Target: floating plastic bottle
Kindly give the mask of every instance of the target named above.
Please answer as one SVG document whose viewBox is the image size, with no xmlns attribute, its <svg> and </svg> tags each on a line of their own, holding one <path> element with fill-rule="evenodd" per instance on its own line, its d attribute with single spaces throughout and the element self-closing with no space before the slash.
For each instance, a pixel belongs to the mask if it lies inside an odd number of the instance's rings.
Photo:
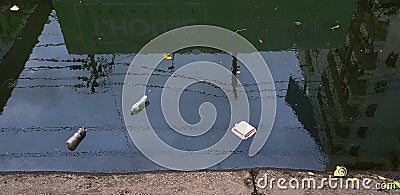
<svg viewBox="0 0 400 195">
<path fill-rule="evenodd" d="M 87 129 L 86 127 L 81 127 L 83 128 L 79 128 L 79 130 L 72 136 L 66 141 L 67 145 L 69 150 L 74 151 L 82 140 L 84 139 L 86 135 Z"/>
<path fill-rule="evenodd" d="M 142 111 L 149 103 L 147 100 L 147 96 L 146 95 L 144 96 L 131 107 L 130 111 L 132 115 L 136 114 Z"/>
</svg>

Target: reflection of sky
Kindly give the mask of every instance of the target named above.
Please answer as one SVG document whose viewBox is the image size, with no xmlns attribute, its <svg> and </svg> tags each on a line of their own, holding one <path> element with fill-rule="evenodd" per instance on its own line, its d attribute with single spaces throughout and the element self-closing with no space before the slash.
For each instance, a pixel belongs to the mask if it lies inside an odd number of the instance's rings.
<svg viewBox="0 0 400 195">
<path fill-rule="evenodd" d="M 84 82 L 77 77 L 82 76 L 90 77 L 90 72 L 86 70 L 72 70 L 69 66 L 82 65 L 82 62 L 70 62 L 74 59 L 84 59 L 88 57 L 68 54 L 58 22 L 51 17 L 50 23 L 46 24 L 40 37 L 39 42 L 33 50 L 29 60 L 20 76 L 19 81 L 0 118 L 0 170 L 61 170 L 84 171 L 131 171 L 163 169 L 145 158 L 134 146 L 125 129 L 121 114 L 121 92 L 124 73 L 132 59 L 132 55 L 116 55 L 115 64 L 108 76 L 99 78 L 106 84 L 97 88 L 98 92 L 91 95 L 90 88 L 78 88 L 73 86 Z M 310 136 L 298 121 L 292 110 L 284 101 L 289 77 L 301 78 L 300 68 L 296 66 L 298 62 L 295 52 L 262 52 L 263 56 L 266 60 L 276 82 L 278 101 L 278 107 L 274 128 L 268 141 L 260 153 L 253 157 L 248 157 L 246 153 L 250 146 L 251 139 L 242 142 L 236 153 L 214 168 L 280 167 L 315 169 L 323 169 L 322 155 L 317 146 Z M 192 144 L 197 147 L 209 145 L 217 141 L 220 135 L 201 139 L 195 144 L 192 139 L 175 137 L 176 133 L 166 130 L 160 132 L 159 136 L 172 144 L 178 142 L 177 147 Z M 89 126 L 89 131 L 87 137 L 75 152 L 69 152 L 64 141 L 79 127 L 84 125 Z M 189 122 L 196 121 L 197 107 L 185 110 L 190 101 L 182 100 L 181 104 Z M 231 57 L 222 54 L 214 55 L 203 55 L 203 57 L 209 57 L 210 61 L 220 61 L 230 67 Z M 178 55 L 176 64 L 197 60 L 195 55 Z M 198 101 L 215 101 L 193 94 L 185 94 L 186 98 Z M 209 88 L 194 84 L 190 89 L 205 90 Z M 242 68 L 238 78 L 246 79 L 246 71 Z M 151 110 L 158 107 L 153 102 L 147 109 Z M 223 94 L 216 89 L 207 92 Z M 215 126 L 224 126 L 224 119 Z M 167 65 L 159 69 L 168 70 Z M 55 59 L 52 61 L 45 61 L 41 59 Z M 259 101 L 252 106 L 257 107 Z M 256 121 L 257 117 L 250 121 Z M 157 124 L 163 124 L 155 120 Z"/>
</svg>

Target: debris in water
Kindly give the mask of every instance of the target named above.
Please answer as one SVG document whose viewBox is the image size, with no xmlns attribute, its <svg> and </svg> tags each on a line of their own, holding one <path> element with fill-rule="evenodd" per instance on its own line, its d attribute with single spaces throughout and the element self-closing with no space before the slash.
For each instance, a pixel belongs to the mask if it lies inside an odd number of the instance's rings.
<svg viewBox="0 0 400 195">
<path fill-rule="evenodd" d="M 339 24 L 335 26 L 334 25 L 331 29 L 330 27 L 331 30 L 335 30 L 339 28 L 341 26 Z"/>
<path fill-rule="evenodd" d="M 280 8 L 278 7 L 276 7 L 275 6 L 274 11 L 276 11 Z"/>
<path fill-rule="evenodd" d="M 172 56 L 166 53 L 165 54 L 164 52 L 163 57 L 168 60 L 172 60 Z"/>
<path fill-rule="evenodd" d="M 239 29 L 235 31 L 236 32 L 231 35 L 233 35 L 237 34 L 239 32 L 246 31 L 248 29 L 244 28 L 243 29 Z"/>
<path fill-rule="evenodd" d="M 142 111 L 149 103 L 149 101 L 147 101 L 147 97 L 146 95 L 144 96 L 131 107 L 130 111 L 132 115 L 136 114 Z"/>
<path fill-rule="evenodd" d="M 259 39 L 259 43 L 262 44 L 263 44 L 263 40 L 261 39 Z"/>
<path fill-rule="evenodd" d="M 243 29 L 239 29 L 234 32 L 237 33 L 242 31 L 246 31 L 248 29 L 245 28 Z"/>
<path fill-rule="evenodd" d="M 315 174 L 312 172 L 308 172 L 309 177 L 310 176 L 314 176 Z"/>
<path fill-rule="evenodd" d="M 19 11 L 20 8 L 18 7 L 20 6 L 14 5 L 8 10 L 16 12 Z"/>
<path fill-rule="evenodd" d="M 79 129 L 74 135 L 69 138 L 66 142 L 67 145 L 69 150 L 74 151 L 82 140 L 84 139 L 86 135 L 87 129 L 86 127 L 81 127 L 83 128 L 79 128 Z"/>
<path fill-rule="evenodd" d="M 256 129 L 251 125 L 244 121 L 239 122 L 241 123 L 235 124 L 235 125 L 231 130 L 233 133 L 242 139 L 246 139 L 252 136 L 256 131 Z"/>
<path fill-rule="evenodd" d="M 303 24 L 299 21 L 297 21 L 293 23 L 297 26 L 301 26 Z"/>
</svg>

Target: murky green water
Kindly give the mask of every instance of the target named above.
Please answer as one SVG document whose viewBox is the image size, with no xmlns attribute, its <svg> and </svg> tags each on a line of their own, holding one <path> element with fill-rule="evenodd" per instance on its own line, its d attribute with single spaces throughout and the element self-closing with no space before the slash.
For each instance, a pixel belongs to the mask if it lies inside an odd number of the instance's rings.
<svg viewBox="0 0 400 195">
<path fill-rule="evenodd" d="M 219 26 L 235 31 L 246 38 L 259 50 L 266 61 L 275 81 L 278 105 L 275 123 L 270 137 L 261 151 L 253 157 L 246 155 L 252 139 L 244 141 L 229 158 L 212 168 L 217 169 L 260 167 L 283 167 L 321 170 L 343 164 L 350 169 L 376 169 L 399 170 L 400 121 L 396 120 L 400 115 L 399 91 L 400 81 L 398 54 L 400 50 L 400 4 L 395 1 L 304 0 L 300 1 L 276 0 L 243 2 L 219 1 L 114 1 L 30 0 L 0 3 L 0 171 L 25 170 L 51 170 L 116 172 L 154 170 L 164 169 L 143 156 L 129 138 L 122 116 L 121 97 L 123 82 L 128 68 L 136 53 L 149 41 L 160 34 L 181 26 L 196 24 L 207 24 Z M 159 106 L 163 83 L 176 70 L 188 63 L 203 60 L 217 63 L 234 72 L 243 83 L 250 100 L 251 115 L 250 124 L 259 121 L 261 99 L 257 85 L 245 67 L 238 61 L 238 68 L 233 63 L 232 56 L 218 50 L 207 48 L 189 48 L 175 53 L 173 62 L 164 59 L 153 73 L 149 84 L 151 105 L 146 108 L 153 126 L 164 141 L 177 148 L 188 149 L 204 148 L 218 141 L 228 128 L 230 114 L 219 114 L 215 124 L 209 132 L 193 140 L 174 132 L 165 122 Z M 219 113 L 230 113 L 229 104 L 223 91 L 210 85 L 199 83 L 189 87 L 181 97 L 181 111 L 189 123 L 199 121 L 198 108 L 202 102 L 209 101 L 215 105 Z M 89 128 L 88 135 L 75 152 L 69 152 L 64 141 L 83 124 Z M 8 11 L 12 4 L 18 4 L 21 9 L 17 12 Z M 236 86 L 232 80 L 233 92 Z"/>
</svg>

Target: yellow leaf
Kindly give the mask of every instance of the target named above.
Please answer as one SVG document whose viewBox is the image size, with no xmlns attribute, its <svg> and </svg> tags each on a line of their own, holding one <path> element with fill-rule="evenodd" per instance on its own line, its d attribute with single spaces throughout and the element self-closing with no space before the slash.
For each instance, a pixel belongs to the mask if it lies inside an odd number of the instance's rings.
<svg viewBox="0 0 400 195">
<path fill-rule="evenodd" d="M 263 40 L 261 39 L 259 39 L 259 43 L 262 44 L 263 44 Z"/>
<path fill-rule="evenodd" d="M 312 176 L 316 175 L 312 172 L 308 172 L 308 175 Z"/>
<path fill-rule="evenodd" d="M 168 60 L 172 60 L 172 56 L 167 54 L 168 53 L 164 53 L 163 56 L 164 58 Z"/>
<path fill-rule="evenodd" d="M 380 176 L 378 176 L 379 179 L 384 181 L 384 180 L 388 179 L 387 178 Z"/>
</svg>

